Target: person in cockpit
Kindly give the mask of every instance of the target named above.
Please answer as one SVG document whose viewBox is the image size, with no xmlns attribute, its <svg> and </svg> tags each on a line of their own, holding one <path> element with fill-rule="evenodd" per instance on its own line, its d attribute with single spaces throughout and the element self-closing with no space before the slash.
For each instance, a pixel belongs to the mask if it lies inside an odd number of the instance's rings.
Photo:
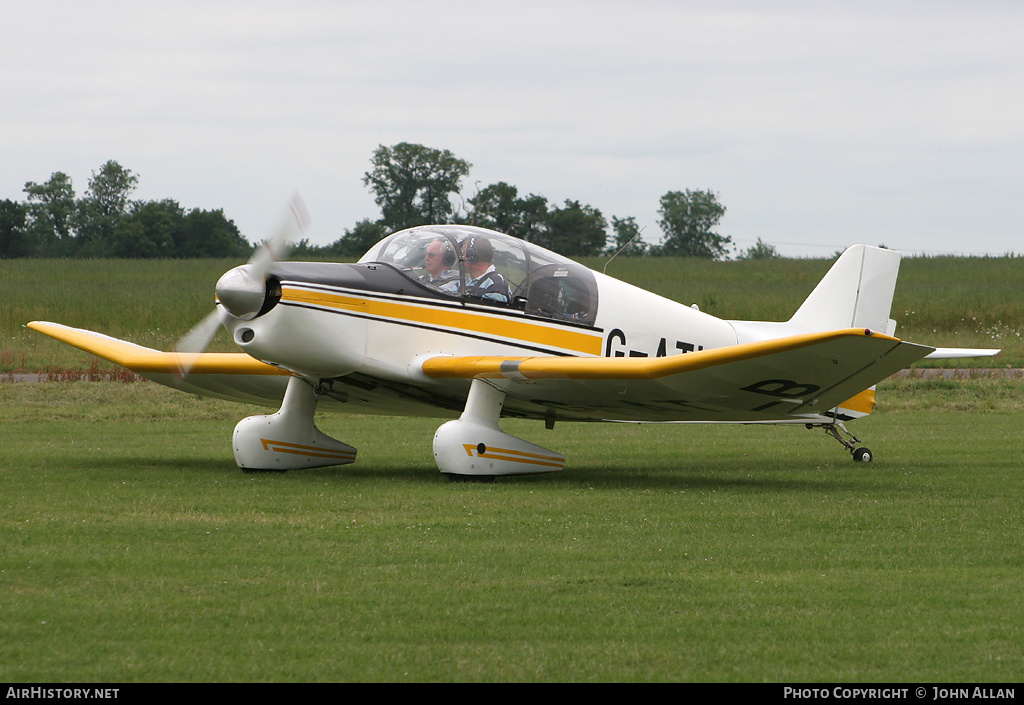
<svg viewBox="0 0 1024 705">
<path fill-rule="evenodd" d="M 511 290 L 505 278 L 498 272 L 493 264 L 494 251 L 492 243 L 484 236 L 471 236 L 462 242 L 462 253 L 465 266 L 465 286 L 462 293 L 466 296 L 506 305 L 511 301 Z M 454 292 L 458 291 L 457 282 L 453 282 L 441 288 Z"/>
<path fill-rule="evenodd" d="M 458 271 L 450 268 L 456 261 L 455 253 L 447 242 L 442 239 L 437 239 L 430 242 L 424 256 L 424 266 L 425 274 L 421 277 L 421 281 L 432 286 L 439 287 L 447 283 L 452 282 L 458 279 Z"/>
</svg>

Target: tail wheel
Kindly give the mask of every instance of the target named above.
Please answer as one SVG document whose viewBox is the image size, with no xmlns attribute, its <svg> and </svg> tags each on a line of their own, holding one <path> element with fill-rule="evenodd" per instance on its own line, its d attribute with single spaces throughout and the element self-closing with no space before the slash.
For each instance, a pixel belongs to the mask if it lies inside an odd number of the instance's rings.
<svg viewBox="0 0 1024 705">
<path fill-rule="evenodd" d="M 842 422 L 837 420 L 833 423 L 825 424 L 806 424 L 807 429 L 818 427 L 823 428 L 827 434 L 831 436 L 852 454 L 854 462 L 865 463 L 873 461 L 873 453 L 867 447 L 858 447 L 854 444 L 860 443 L 859 439 L 854 436 L 846 429 Z"/>
</svg>

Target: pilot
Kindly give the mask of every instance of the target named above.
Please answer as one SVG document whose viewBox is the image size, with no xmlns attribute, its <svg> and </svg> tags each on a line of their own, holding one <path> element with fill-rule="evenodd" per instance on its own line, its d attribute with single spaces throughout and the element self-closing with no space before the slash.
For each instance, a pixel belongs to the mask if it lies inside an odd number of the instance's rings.
<svg viewBox="0 0 1024 705">
<path fill-rule="evenodd" d="M 465 265 L 465 281 L 464 295 L 500 304 L 508 304 L 511 300 L 511 292 L 508 283 L 493 265 L 494 247 L 486 237 L 472 236 L 462 242 L 462 252 Z M 457 283 L 454 282 L 441 288 L 452 291 L 457 291 Z"/>
<path fill-rule="evenodd" d="M 420 279 L 425 283 L 439 287 L 458 278 L 458 271 L 449 268 L 455 261 L 455 255 L 448 243 L 441 239 L 435 239 L 428 245 L 424 256 L 424 265 L 425 273 Z"/>
</svg>

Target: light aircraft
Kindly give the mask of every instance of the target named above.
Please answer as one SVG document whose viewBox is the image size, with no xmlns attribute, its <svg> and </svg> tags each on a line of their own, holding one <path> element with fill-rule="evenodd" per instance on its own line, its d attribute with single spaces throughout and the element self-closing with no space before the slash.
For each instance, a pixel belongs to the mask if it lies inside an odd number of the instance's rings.
<svg viewBox="0 0 1024 705">
<path fill-rule="evenodd" d="M 558 471 L 566 464 L 564 455 L 503 432 L 500 417 L 535 419 L 551 429 L 556 423 L 578 421 L 792 424 L 824 429 L 862 463 L 873 457 L 843 423 L 869 414 L 875 403 L 874 384 L 921 358 L 976 357 L 998 353 L 987 349 L 940 349 L 898 340 L 889 315 L 901 254 L 859 244 L 846 250 L 787 322 L 726 321 L 620 281 L 510 235 L 463 225 L 424 226 L 393 233 L 374 246 L 356 263 L 283 262 L 282 252 L 308 220 L 300 200 L 293 198 L 287 223 L 244 264 L 226 272 L 216 284 L 215 310 L 169 353 L 50 322 L 30 322 L 31 328 L 119 364 L 155 382 L 193 393 L 281 407 L 276 413 L 244 418 L 233 432 L 234 460 L 245 470 L 287 470 L 354 463 L 357 449 L 322 433 L 313 422 L 316 410 L 451 418 L 434 434 L 433 451 L 439 470 L 452 479 L 487 481 L 497 476 Z M 242 353 L 202 352 L 222 325 Z"/>
</svg>

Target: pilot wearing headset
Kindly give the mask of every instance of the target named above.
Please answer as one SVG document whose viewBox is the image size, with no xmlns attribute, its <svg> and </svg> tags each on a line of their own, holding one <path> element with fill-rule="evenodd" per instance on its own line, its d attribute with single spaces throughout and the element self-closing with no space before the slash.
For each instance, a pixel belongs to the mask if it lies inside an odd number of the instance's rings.
<svg viewBox="0 0 1024 705">
<path fill-rule="evenodd" d="M 508 304 L 511 300 L 511 292 L 508 283 L 493 265 L 493 245 L 486 237 L 472 236 L 462 242 L 462 253 L 465 266 L 465 280 L 464 296 L 477 298 L 500 304 Z M 457 281 L 441 287 L 449 291 L 458 291 Z"/>
<path fill-rule="evenodd" d="M 428 244 L 424 257 L 424 266 L 425 274 L 420 278 L 424 283 L 438 287 L 458 279 L 458 271 L 450 268 L 456 263 L 456 254 L 446 240 L 436 239 Z"/>
</svg>

